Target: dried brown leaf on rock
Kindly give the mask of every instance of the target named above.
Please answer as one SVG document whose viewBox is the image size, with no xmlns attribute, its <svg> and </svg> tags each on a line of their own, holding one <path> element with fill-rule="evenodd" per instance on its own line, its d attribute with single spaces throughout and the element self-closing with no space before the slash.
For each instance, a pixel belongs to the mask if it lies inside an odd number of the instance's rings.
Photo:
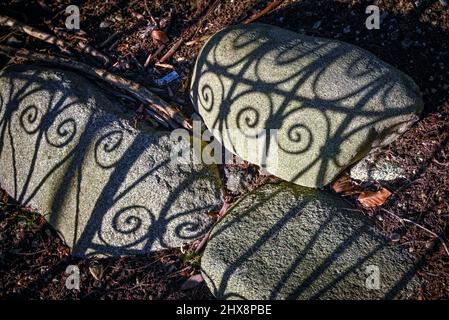
<svg viewBox="0 0 449 320">
<path fill-rule="evenodd" d="M 165 32 L 164 32 L 160 30 L 153 30 L 151 34 L 151 37 L 157 42 L 164 44 L 168 42 L 169 40 L 169 39 Z"/>
<path fill-rule="evenodd" d="M 192 289 L 196 287 L 201 283 L 204 281 L 204 280 L 201 274 L 195 274 L 185 281 L 181 287 L 181 290 L 187 290 Z"/>
<path fill-rule="evenodd" d="M 391 192 L 385 188 L 380 189 L 382 190 L 376 191 L 369 191 L 361 192 L 358 198 L 358 200 L 362 205 L 363 206 L 367 208 L 373 208 L 384 204 L 387 199 L 391 196 Z"/>
</svg>

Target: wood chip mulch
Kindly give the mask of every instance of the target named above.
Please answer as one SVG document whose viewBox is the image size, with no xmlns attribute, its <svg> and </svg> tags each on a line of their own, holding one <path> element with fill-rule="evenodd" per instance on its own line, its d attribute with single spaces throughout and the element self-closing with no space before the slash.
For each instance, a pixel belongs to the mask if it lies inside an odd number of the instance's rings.
<svg viewBox="0 0 449 320">
<path fill-rule="evenodd" d="M 374 1 L 352 0 L 287 0 L 275 10 L 263 16 L 260 21 L 307 34 L 337 39 L 357 45 L 368 50 L 412 77 L 422 90 L 425 106 L 422 119 L 404 135 L 385 150 L 385 155 L 393 157 L 405 167 L 407 178 L 385 186 L 393 193 L 384 205 L 369 210 L 354 202 L 358 209 L 371 218 L 391 239 L 393 245 L 404 246 L 415 257 L 419 266 L 418 274 L 423 284 L 415 298 L 420 299 L 449 299 L 449 256 L 446 251 L 449 243 L 449 40 L 449 7 L 438 1 L 381 0 L 375 1 L 382 13 L 381 30 L 367 30 L 365 26 L 365 8 Z M 180 105 L 188 115 L 192 110 L 188 95 L 188 86 L 195 58 L 207 36 L 230 24 L 240 22 L 266 7 L 270 1 L 244 0 L 240 1 L 210 0 L 183 1 L 179 0 L 149 1 L 90 0 L 82 1 L 9 1 L 0 3 L 0 11 L 20 21 L 49 32 L 57 32 L 64 28 L 64 8 L 71 3 L 81 7 L 81 27 L 84 33 L 69 36 L 73 42 L 81 38 L 113 59 L 115 72 L 149 87 L 166 100 Z M 94 260 L 78 260 L 70 256 L 69 250 L 42 216 L 17 204 L 0 190 L 0 299 L 213 299 L 204 283 L 189 290 L 181 290 L 182 284 L 192 275 L 198 273 L 199 256 L 177 250 L 170 250 L 143 257 Z M 8 41 L 27 48 L 58 53 L 58 49 L 19 34 L 10 34 L 9 30 L 0 28 L 0 43 Z M 77 265 L 81 273 L 81 290 L 67 290 L 64 284 L 67 278 L 65 271 L 68 265 Z M 180 80 L 164 86 L 157 86 L 156 81 L 174 68 L 180 76 Z M 156 23 L 165 33 L 169 41 L 163 45 L 151 38 L 150 27 Z M 182 36 L 187 38 L 162 67 L 155 64 Z M 101 269 L 101 277 L 92 273 L 93 266 Z M 136 109 L 140 106 L 126 101 L 127 107 Z M 8 61 L 0 57 L 0 68 Z M 257 183 L 270 179 L 256 179 Z"/>
</svg>

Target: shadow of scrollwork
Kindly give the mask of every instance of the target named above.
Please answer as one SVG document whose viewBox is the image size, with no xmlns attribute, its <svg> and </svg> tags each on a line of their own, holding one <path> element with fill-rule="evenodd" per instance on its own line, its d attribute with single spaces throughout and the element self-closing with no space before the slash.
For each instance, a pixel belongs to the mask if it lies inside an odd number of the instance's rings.
<svg viewBox="0 0 449 320">
<path fill-rule="evenodd" d="M 297 37 L 294 33 L 264 24 L 253 24 L 248 26 L 237 26 L 221 31 L 208 41 L 198 59 L 192 87 L 192 98 L 209 129 L 213 130 L 226 147 L 250 162 L 251 152 L 243 146 L 243 139 L 249 146 L 255 142 L 258 130 L 278 130 L 276 135 L 266 135 L 265 144 L 268 171 L 287 180 L 311 187 L 320 187 L 329 183 L 339 172 L 364 156 L 373 148 L 388 144 L 406 130 L 416 119 L 422 104 L 418 89 L 409 77 L 383 62 L 361 48 L 354 48 L 337 41 L 331 42 L 325 39 L 305 36 Z M 282 168 L 278 167 L 277 159 L 282 159 Z M 355 146 L 355 151 L 351 150 L 350 145 Z"/>
<path fill-rule="evenodd" d="M 37 208 L 62 234 L 67 243 L 73 247 L 73 254 L 78 256 L 101 255 L 110 255 L 114 256 L 144 254 L 154 250 L 178 246 L 187 241 L 198 238 L 207 231 L 212 221 L 206 213 L 215 208 L 220 200 L 220 189 L 214 168 L 173 163 L 170 158 L 171 140 L 168 132 L 157 132 L 144 124 L 138 129 L 131 126 L 130 115 L 125 113 L 124 109 L 101 94 L 95 84 L 67 71 L 53 70 L 39 67 L 11 66 L 2 71 L 0 105 L 0 185 L 19 202 Z M 207 191 L 200 199 L 197 195 L 197 189 Z"/>
<path fill-rule="evenodd" d="M 228 142 L 227 148 L 245 158 L 245 150 L 239 145 L 245 137 L 251 145 L 259 129 L 277 129 L 284 140 L 273 140 L 268 134 L 265 142 L 268 155 L 275 144 L 286 160 L 285 166 L 290 166 L 291 176 L 280 176 L 293 182 L 313 171 L 314 183 L 318 187 L 329 183 L 325 175 L 332 170 L 339 172 L 364 156 L 372 148 L 381 147 L 391 142 L 407 129 L 417 118 L 416 114 L 422 107 L 419 91 L 411 79 L 362 49 L 355 52 L 348 47 L 309 37 L 293 41 L 287 36 L 273 36 L 275 26 L 252 24 L 243 28 L 235 26 L 214 36 L 205 46 L 197 61 L 197 65 L 192 82 L 192 101 L 210 129 L 219 140 Z M 224 251 L 215 255 L 226 268 L 215 272 L 216 279 L 203 268 L 203 274 L 213 294 L 221 298 L 246 298 L 241 294 L 247 290 L 252 299 L 262 296 L 251 291 L 255 287 L 251 275 L 264 272 L 264 263 L 277 265 L 281 271 L 277 274 L 257 274 L 257 278 L 273 284 L 271 293 L 265 299 L 278 299 L 281 293 L 289 299 L 324 299 L 351 274 L 363 272 L 372 258 L 391 245 L 383 238 L 379 240 L 379 245 L 364 253 L 362 259 L 354 260 L 349 258 L 344 268 L 316 290 L 317 284 L 330 269 L 335 261 L 343 256 L 366 235 L 366 226 L 354 229 L 342 236 L 342 240 L 324 260 L 317 263 L 308 276 L 298 280 L 295 287 L 286 287 L 325 232 L 333 217 L 326 220 L 310 236 L 295 258 L 289 260 L 282 255 L 284 247 L 274 242 L 290 222 L 300 218 L 302 207 L 295 207 L 249 243 L 245 231 L 240 230 L 245 245 L 228 252 L 226 244 L 214 246 L 213 250 Z M 422 261 L 403 268 L 401 273 L 390 278 L 395 280 L 378 292 L 367 293 L 362 297 L 376 299 L 391 299 L 403 297 L 404 288 L 416 286 L 416 273 Z M 276 191 L 268 197 L 257 199 L 253 204 L 216 227 L 210 240 L 219 239 L 221 234 L 277 196 Z M 365 144 L 357 150 L 358 156 L 343 154 L 342 145 L 356 143 L 354 136 L 363 136 Z M 404 86 L 411 95 L 401 101 L 395 98 Z M 237 292 L 230 291 L 229 284 L 239 278 L 241 283 L 233 282 L 233 288 L 244 288 Z M 272 249 L 273 254 L 260 257 L 260 251 Z M 390 122 L 390 128 L 381 126 L 386 121 Z M 282 267 L 277 259 L 286 260 Z M 366 290 L 362 277 L 361 290 Z M 357 295 L 353 293 L 353 299 L 362 299 Z M 295 160 L 301 158 L 302 166 Z M 232 135 L 235 128 L 239 135 Z M 237 252 L 235 257 L 228 255 Z M 377 140 L 380 136 L 387 139 Z"/>
<path fill-rule="evenodd" d="M 387 299 L 410 298 L 413 291 L 420 287 L 415 274 L 422 262 L 415 262 L 410 257 L 396 259 L 392 256 L 400 254 L 401 250 L 393 251 L 385 237 L 373 231 L 371 223 L 362 223 L 366 218 L 362 217 L 356 225 L 349 225 L 345 218 L 333 209 L 325 213 L 316 221 L 309 221 L 301 227 L 297 222 L 301 220 L 304 211 L 316 206 L 315 200 L 304 193 L 305 198 L 301 201 L 292 200 L 290 190 L 296 191 L 302 187 L 284 183 L 282 187 L 273 185 L 268 193 L 256 191 L 244 197 L 236 204 L 240 210 L 232 208 L 214 230 L 209 241 L 213 248 L 205 253 L 208 268 L 202 270 L 204 278 L 215 296 L 226 299 L 334 299 L 338 297 L 348 299 Z M 366 268 L 373 265 L 380 268 L 381 288 L 374 290 L 366 286 L 367 277 Z M 263 222 L 259 215 L 271 213 L 278 204 L 282 200 L 289 209 L 284 212 L 268 219 L 269 223 Z M 298 228 L 302 229 L 302 237 L 286 237 Z M 340 225 L 341 230 L 348 229 L 345 233 L 335 234 L 335 225 Z M 221 244 L 227 240 L 234 246 L 231 251 L 229 245 Z M 349 216 L 359 214 L 342 209 Z M 251 227 L 256 228 L 251 232 L 243 232 Z M 336 242 L 329 242 L 330 236 Z M 254 238 L 254 233 L 261 235 Z"/>
</svg>

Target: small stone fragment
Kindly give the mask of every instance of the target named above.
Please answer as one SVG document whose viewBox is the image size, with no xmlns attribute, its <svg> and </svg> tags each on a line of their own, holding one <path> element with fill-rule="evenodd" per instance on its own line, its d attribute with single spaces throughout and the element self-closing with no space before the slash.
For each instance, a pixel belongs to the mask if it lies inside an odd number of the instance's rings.
<svg viewBox="0 0 449 320">
<path fill-rule="evenodd" d="M 390 143 L 407 130 L 418 118 L 423 106 L 419 90 L 411 78 L 368 52 L 353 45 L 334 40 L 308 36 L 269 25 L 254 23 L 229 27 L 215 34 L 206 42 L 197 59 L 191 84 L 191 97 L 195 107 L 209 130 L 225 148 L 251 163 L 266 167 L 267 171 L 280 178 L 303 186 L 319 188 L 331 183 L 342 171 L 372 151 Z"/>
</svg>

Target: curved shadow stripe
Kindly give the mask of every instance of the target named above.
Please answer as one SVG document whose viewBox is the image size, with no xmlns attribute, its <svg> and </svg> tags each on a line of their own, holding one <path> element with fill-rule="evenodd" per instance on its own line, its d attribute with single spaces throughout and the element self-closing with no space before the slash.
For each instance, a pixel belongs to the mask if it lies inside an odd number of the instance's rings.
<svg viewBox="0 0 449 320">
<path fill-rule="evenodd" d="M 109 100 L 94 84 L 71 72 L 37 67 L 17 66 L 7 68 L 0 73 L 1 104 L 0 109 L 0 184 L 23 204 L 31 205 L 46 216 L 73 249 L 73 254 L 80 256 L 145 254 L 153 250 L 181 246 L 184 241 L 201 237 L 213 221 L 206 213 L 216 208 L 221 202 L 221 189 L 216 167 L 178 163 L 170 160 L 170 154 L 175 142 L 171 140 L 169 132 L 158 132 L 143 124 L 139 130 L 132 126 L 132 115 L 124 113 L 122 106 Z M 183 149 L 191 147 L 184 142 Z"/>
</svg>

